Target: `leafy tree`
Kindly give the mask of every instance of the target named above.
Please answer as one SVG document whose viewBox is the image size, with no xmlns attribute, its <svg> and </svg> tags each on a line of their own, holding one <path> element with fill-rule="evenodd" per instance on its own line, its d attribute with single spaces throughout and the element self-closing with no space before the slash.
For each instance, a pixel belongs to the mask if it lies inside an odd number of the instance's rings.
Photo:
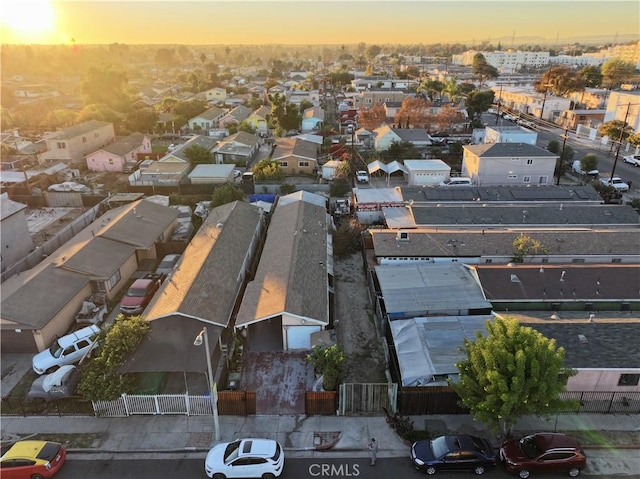
<svg viewBox="0 0 640 479">
<path fill-rule="evenodd" d="M 427 92 L 428 96 L 431 101 L 436 101 L 436 95 L 441 93 L 445 87 L 444 83 L 438 80 L 427 79 L 422 81 L 418 87 L 416 92 Z"/>
<path fill-rule="evenodd" d="M 120 313 L 110 329 L 106 332 L 101 333 L 99 352 L 97 356 L 82 367 L 82 374 L 77 390 L 80 395 L 91 401 L 104 400 L 114 400 L 124 393 L 132 392 L 133 381 L 131 376 L 119 374 L 117 370 L 135 350 L 143 337 L 149 329 L 149 323 L 140 316 L 126 318 Z"/>
<path fill-rule="evenodd" d="M 486 59 L 482 53 L 476 53 L 473 58 L 472 65 L 473 74 L 477 76 L 481 85 L 488 79 L 493 79 L 498 78 L 499 74 L 498 70 L 487 62 Z"/>
<path fill-rule="evenodd" d="M 104 104 L 117 111 L 125 111 L 131 107 L 132 102 L 126 93 L 126 89 L 128 81 L 127 74 L 123 71 L 118 71 L 110 66 L 100 68 L 90 67 L 80 85 L 80 89 L 85 105 L 92 104 Z"/>
<path fill-rule="evenodd" d="M 359 115 L 359 119 L 361 126 L 370 131 L 382 125 L 386 119 L 386 112 L 382 103 L 377 103 L 367 110 L 363 105 L 360 110 Z"/>
<path fill-rule="evenodd" d="M 454 125 L 458 124 L 462 120 L 462 116 L 455 107 L 448 105 L 440 108 L 435 118 L 435 126 L 438 131 L 450 131 Z"/>
<path fill-rule="evenodd" d="M 239 131 L 243 131 L 248 133 L 255 134 L 256 130 L 253 125 L 249 122 L 245 120 L 244 120 L 239 123 L 239 124 L 237 128 Z"/>
<path fill-rule="evenodd" d="M 254 178 L 257 180 L 280 181 L 284 179 L 286 175 L 281 166 L 280 163 L 270 158 L 265 158 L 256 164 L 252 169 L 254 174 Z"/>
<path fill-rule="evenodd" d="M 603 76 L 601 72 L 599 67 L 595 66 L 586 66 L 579 70 L 578 73 L 584 83 L 585 87 L 594 88 L 598 87 L 602 84 Z"/>
<path fill-rule="evenodd" d="M 573 158 L 575 154 L 575 150 L 569 145 L 565 144 L 564 149 L 565 150 L 561 150 L 561 154 L 560 158 L 561 160 L 561 164 L 564 163 L 570 163 Z"/>
<path fill-rule="evenodd" d="M 180 116 L 186 118 L 187 120 L 196 116 L 202 113 L 207 110 L 207 106 L 205 102 L 201 100 L 195 99 L 184 101 L 179 101 L 173 106 L 172 113 L 175 117 Z"/>
<path fill-rule="evenodd" d="M 489 109 L 494 102 L 495 94 L 492 90 L 485 90 L 481 91 L 473 91 L 468 94 L 465 104 L 466 110 L 471 122 L 479 121 L 481 114 Z"/>
<path fill-rule="evenodd" d="M 314 365 L 315 372 L 324 376 L 323 384 L 323 388 L 328 391 L 335 391 L 339 383 L 339 379 L 342 371 L 342 365 L 345 359 L 344 353 L 336 344 L 328 347 L 313 346 L 311 353 L 306 355 L 306 360 Z"/>
<path fill-rule="evenodd" d="M 640 133 L 636 133 L 629 136 L 628 141 L 632 146 L 636 147 L 640 147 Z"/>
<path fill-rule="evenodd" d="M 45 125 L 48 130 L 56 130 L 56 129 L 69 127 L 77 123 L 77 116 L 78 116 L 76 112 L 68 109 L 56 109 L 48 112 L 45 117 L 42 121 L 42 124 Z"/>
<path fill-rule="evenodd" d="M 260 108 L 264 103 L 262 99 L 260 98 L 251 98 L 249 106 L 254 111 Z"/>
<path fill-rule="evenodd" d="M 308 100 L 305 99 L 301 101 L 298 108 L 299 108 L 299 112 L 303 112 L 307 109 L 313 107 L 313 103 Z"/>
<path fill-rule="evenodd" d="M 628 123 L 618 120 L 614 120 L 601 124 L 598 128 L 598 135 L 609 137 L 611 140 L 611 147 L 613 148 L 614 144 L 619 143 L 623 143 L 634 134 L 633 128 Z"/>
<path fill-rule="evenodd" d="M 231 183 L 226 184 L 216 188 L 213 193 L 212 200 L 212 207 L 220 206 L 235 201 L 240 201 L 244 199 L 244 192 L 240 188 L 235 185 Z"/>
<path fill-rule="evenodd" d="M 603 85 L 610 89 L 617 88 L 622 84 L 631 81 L 635 75 L 635 68 L 634 64 L 618 59 L 613 58 L 602 64 L 601 69 L 603 77 Z"/>
<path fill-rule="evenodd" d="M 575 371 L 564 366 L 565 348 L 556 347 L 555 340 L 550 340 L 532 328 L 523 326 L 514 318 L 500 317 L 486 323 L 487 337 L 477 330 L 475 340 L 465 339 L 463 350 L 467 357 L 458 363 L 459 382 L 450 384 L 461 398 L 461 402 L 470 409 L 475 418 L 495 431 L 500 431 L 504 437 L 509 437 L 513 426 L 519 418 L 528 415 L 548 415 L 564 409 L 573 403 L 559 399 L 559 394 L 564 391 L 569 377 L 575 375 Z"/>
<path fill-rule="evenodd" d="M 388 149 L 380 152 L 381 159 L 386 162 L 394 160 L 415 159 L 421 157 L 420 152 L 416 146 L 409 142 L 393 142 Z"/>
<path fill-rule="evenodd" d="M 402 106 L 397 112 L 394 120 L 398 126 L 407 128 L 411 127 L 418 128 L 429 128 L 433 120 L 433 116 L 431 112 L 432 103 L 420 96 L 408 96 L 402 101 Z"/>
<path fill-rule="evenodd" d="M 513 241 L 514 253 L 512 260 L 514 263 L 523 263 L 526 256 L 540 254 L 547 254 L 547 248 L 543 246 L 539 240 L 535 240 L 529 236 L 523 233 L 522 233 Z"/>
<path fill-rule="evenodd" d="M 598 160 L 597 155 L 593 154 L 594 153 L 589 153 L 583 157 L 580 161 L 580 166 L 581 170 L 585 171 L 596 170 L 598 165 Z"/>
<path fill-rule="evenodd" d="M 380 46 L 376 45 L 370 45 L 366 50 L 366 54 L 367 56 L 370 60 L 375 58 L 376 57 L 381 53 L 382 49 Z"/>
<path fill-rule="evenodd" d="M 122 118 L 120 114 L 112 109 L 108 105 L 102 104 L 89 104 L 82 109 L 77 115 L 77 119 L 79 122 L 83 122 L 91 120 L 96 120 L 114 123 L 117 128 L 122 122 Z"/>
<path fill-rule="evenodd" d="M 210 164 L 214 162 L 214 156 L 212 152 L 208 149 L 200 145 L 191 145 L 184 150 L 185 155 L 189 160 L 193 164 Z"/>
<path fill-rule="evenodd" d="M 561 149 L 559 141 L 554 139 L 555 140 L 550 140 L 548 144 L 547 145 L 547 150 L 551 152 L 552 153 L 559 154 Z"/>
<path fill-rule="evenodd" d="M 130 113 L 125 120 L 125 124 L 128 129 L 133 132 L 152 133 L 156 127 L 159 117 L 155 111 L 146 108 L 144 109 L 136 110 Z"/>
<path fill-rule="evenodd" d="M 541 76 L 540 80 L 534 83 L 535 90 L 539 92 L 551 91 L 555 95 L 560 96 L 564 96 L 571 92 L 582 91 L 586 88 L 583 78 L 572 69 L 566 66 L 558 66 L 548 70 Z"/>
<path fill-rule="evenodd" d="M 461 94 L 461 90 L 459 85 L 457 83 L 455 77 L 448 79 L 441 90 L 441 94 L 446 94 L 452 102 L 457 102 Z"/>
</svg>

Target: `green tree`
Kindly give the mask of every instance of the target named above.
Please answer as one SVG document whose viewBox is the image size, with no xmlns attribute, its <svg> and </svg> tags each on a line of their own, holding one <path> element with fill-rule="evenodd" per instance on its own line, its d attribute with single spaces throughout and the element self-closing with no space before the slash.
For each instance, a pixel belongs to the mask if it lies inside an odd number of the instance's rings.
<svg viewBox="0 0 640 479">
<path fill-rule="evenodd" d="M 376 45 L 370 45 L 366 50 L 366 54 L 370 61 L 376 57 L 381 53 L 382 49 L 380 46 Z"/>
<path fill-rule="evenodd" d="M 608 137 L 611 141 L 611 148 L 613 148 L 616 143 L 623 143 L 634 134 L 633 128 L 628 123 L 618 120 L 614 120 L 601 124 L 598 128 L 598 133 L 599 135 Z"/>
<path fill-rule="evenodd" d="M 559 154 L 561 149 L 560 144 L 557 140 L 550 140 L 547 145 L 547 150 L 555 154 Z"/>
<path fill-rule="evenodd" d="M 599 67 L 595 66 L 586 66 L 579 70 L 578 73 L 585 85 L 585 87 L 594 88 L 601 86 L 603 79 L 603 77 Z"/>
<path fill-rule="evenodd" d="M 547 254 L 547 248 L 543 246 L 539 240 L 535 240 L 529 236 L 523 233 L 521 233 L 513 242 L 514 254 L 511 260 L 516 263 L 523 263 L 526 256 L 540 254 Z"/>
<path fill-rule="evenodd" d="M 92 104 L 104 104 L 116 111 L 126 111 L 130 108 L 132 103 L 131 99 L 126 92 L 128 81 L 127 74 L 123 71 L 116 70 L 111 66 L 107 66 L 99 68 L 92 67 L 88 70 L 83 80 L 80 85 L 80 89 L 85 105 Z"/>
<path fill-rule="evenodd" d="M 429 98 L 429 100 L 434 101 L 436 100 L 436 95 L 441 93 L 445 87 L 444 83 L 438 80 L 427 79 L 422 81 L 417 89 L 417 93 L 426 92 Z"/>
<path fill-rule="evenodd" d="M 82 374 L 77 390 L 80 395 L 91 401 L 104 400 L 114 400 L 122 394 L 132 392 L 133 384 L 132 376 L 119 374 L 117 370 L 135 350 L 143 337 L 149 329 L 149 323 L 143 318 L 139 316 L 127 318 L 120 314 L 110 329 L 106 332 L 101 333 L 99 352 L 97 356 L 82 367 Z"/>
<path fill-rule="evenodd" d="M 195 164 L 210 164 L 214 162 L 214 156 L 212 152 L 208 149 L 200 145 L 191 145 L 184 150 L 185 156 L 189 159 L 190 163 Z"/>
<path fill-rule="evenodd" d="M 252 169 L 255 180 L 272 181 L 280 181 L 284 179 L 286 175 L 281 166 L 280 163 L 270 158 L 266 158 L 257 163 Z"/>
<path fill-rule="evenodd" d="M 315 372 L 324 376 L 323 383 L 323 388 L 327 391 L 333 391 L 337 390 L 342 370 L 342 365 L 345 359 L 345 355 L 336 344 L 328 347 L 313 346 L 311 353 L 306 355 L 306 360 L 314 365 Z"/>
<path fill-rule="evenodd" d="M 586 88 L 583 78 L 572 69 L 566 66 L 558 66 L 548 70 L 541 76 L 540 80 L 534 83 L 534 87 L 536 91 L 541 92 L 549 91 L 558 96 L 564 96 L 571 92 L 582 91 Z"/>
<path fill-rule="evenodd" d="M 635 66 L 631 63 L 618 59 L 613 58 L 602 64 L 601 69 L 603 80 L 603 85 L 610 89 L 618 88 L 622 84 L 631 81 L 635 75 Z"/>
<path fill-rule="evenodd" d="M 469 93 L 465 102 L 466 111 L 472 123 L 479 123 L 481 116 L 481 114 L 489 109 L 494 102 L 495 94 L 492 90 L 484 90 L 482 91 L 473 91 Z"/>
<path fill-rule="evenodd" d="M 583 157 L 580 161 L 580 167 L 582 171 L 587 171 L 596 170 L 598 165 L 598 159 L 596 154 L 590 153 Z"/>
<path fill-rule="evenodd" d="M 202 113 L 207 110 L 207 105 L 204 101 L 196 99 L 192 99 L 185 101 L 179 101 L 174 105 L 172 110 L 172 114 L 176 117 L 180 116 L 186 118 L 187 120 L 196 116 Z"/>
<path fill-rule="evenodd" d="M 574 404 L 559 398 L 560 393 L 564 391 L 569 377 L 577 373 L 564 365 L 565 348 L 556 347 L 555 340 L 550 340 L 532 328 L 523 326 L 514 318 L 500 317 L 485 323 L 488 335 L 477 330 L 475 340 L 465 339 L 463 348 L 466 358 L 457 363 L 459 382 L 450 385 L 459 395 L 463 404 L 470 409 L 474 417 L 495 431 L 500 431 L 504 437 L 509 437 L 513 426 L 519 418 L 528 415 L 551 415 Z"/>
<path fill-rule="evenodd" d="M 226 184 L 216 188 L 213 193 L 212 200 L 212 207 L 220 206 L 235 201 L 240 201 L 244 199 L 244 192 L 240 188 L 235 185 L 231 183 Z"/>
<path fill-rule="evenodd" d="M 499 74 L 498 70 L 487 62 L 486 59 L 482 53 L 476 53 L 473 58 L 472 65 L 473 74 L 477 76 L 479 80 L 481 86 L 486 80 L 498 78 Z"/>
<path fill-rule="evenodd" d="M 94 120 L 109 122 L 113 123 L 118 128 L 122 123 L 122 115 L 112 109 L 108 105 L 102 104 L 89 104 L 80 111 L 77 116 L 77 121 L 82 122 Z"/>
<path fill-rule="evenodd" d="M 135 110 L 128 114 L 125 123 L 126 127 L 132 132 L 151 133 L 153 132 L 158 122 L 159 116 L 153 109 L 146 109 Z"/>
</svg>

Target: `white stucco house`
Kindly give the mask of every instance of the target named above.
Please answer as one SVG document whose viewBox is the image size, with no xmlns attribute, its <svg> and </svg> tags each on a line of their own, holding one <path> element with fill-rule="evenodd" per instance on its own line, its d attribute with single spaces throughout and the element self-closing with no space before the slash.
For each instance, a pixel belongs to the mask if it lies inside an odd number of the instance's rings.
<svg viewBox="0 0 640 479">
<path fill-rule="evenodd" d="M 408 172 L 405 174 L 409 186 L 436 186 L 441 182 L 449 178 L 451 167 L 443 161 L 439 159 L 431 159 L 429 160 L 404 160 L 404 166 Z"/>
</svg>

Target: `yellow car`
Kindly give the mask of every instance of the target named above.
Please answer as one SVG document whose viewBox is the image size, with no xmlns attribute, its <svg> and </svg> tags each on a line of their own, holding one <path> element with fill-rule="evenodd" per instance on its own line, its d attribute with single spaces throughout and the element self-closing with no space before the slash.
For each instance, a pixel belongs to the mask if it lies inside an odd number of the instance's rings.
<svg viewBox="0 0 640 479">
<path fill-rule="evenodd" d="M 66 450 L 61 444 L 45 441 L 27 440 L 25 441 L 18 441 L 12 444 L 2 447 L 0 454 L 0 476 L 3 479 L 48 479 L 54 476 L 57 471 L 62 467 L 66 457 Z"/>
</svg>

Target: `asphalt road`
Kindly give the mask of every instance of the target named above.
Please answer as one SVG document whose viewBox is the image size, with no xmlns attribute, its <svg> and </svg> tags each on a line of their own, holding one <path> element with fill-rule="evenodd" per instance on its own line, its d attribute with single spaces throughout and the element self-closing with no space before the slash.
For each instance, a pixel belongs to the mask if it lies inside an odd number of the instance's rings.
<svg viewBox="0 0 640 479">
<path fill-rule="evenodd" d="M 83 479 L 87 478 L 98 479 L 172 479 L 195 478 L 206 479 L 203 460 L 193 459 L 165 459 L 159 457 L 154 459 L 108 460 L 76 460 L 69 458 L 55 479 Z M 358 478 L 369 479 L 413 479 L 426 476 L 414 470 L 408 458 L 386 458 L 378 459 L 376 467 L 371 467 L 366 458 L 354 459 L 306 459 L 288 458 L 281 479 L 315 479 L 319 478 L 348 479 Z M 471 472 L 455 472 L 449 473 L 439 472 L 436 477 L 443 479 L 462 479 L 474 476 Z M 488 478 L 502 479 L 518 477 L 508 474 L 499 468 L 486 474 Z M 539 477 L 549 479 L 566 479 L 566 474 L 547 474 Z"/>
</svg>

